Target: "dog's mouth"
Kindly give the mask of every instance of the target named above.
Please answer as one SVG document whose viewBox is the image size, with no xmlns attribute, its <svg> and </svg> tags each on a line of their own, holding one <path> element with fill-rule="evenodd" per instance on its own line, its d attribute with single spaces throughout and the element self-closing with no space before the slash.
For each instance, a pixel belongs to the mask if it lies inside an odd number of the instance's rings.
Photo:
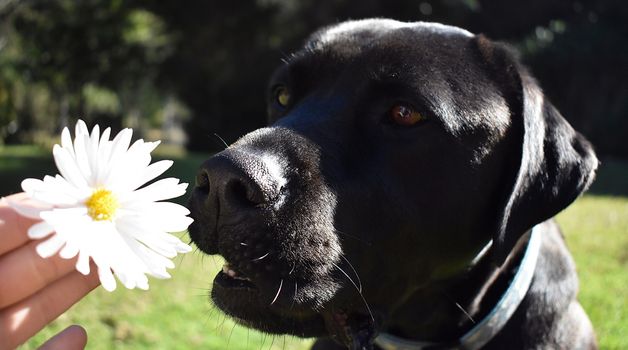
<svg viewBox="0 0 628 350">
<path fill-rule="evenodd" d="M 223 266 L 221 271 L 219 271 L 214 281 L 218 285 L 223 288 L 230 289 L 236 289 L 254 291 L 258 289 L 251 279 L 237 270 L 237 269 L 226 262 Z"/>
<path fill-rule="evenodd" d="M 214 300 L 221 308 L 238 322 L 243 325 L 260 329 L 272 333 L 282 333 L 287 331 L 291 333 L 306 336 L 318 336 L 326 334 L 339 343 L 349 346 L 359 345 L 367 347 L 371 344 L 376 333 L 376 323 L 372 315 L 366 315 L 349 311 L 344 307 L 333 302 L 324 306 L 317 310 L 307 307 L 299 307 L 292 301 L 289 306 L 275 304 L 281 291 L 277 292 L 274 299 L 269 301 L 268 291 L 265 292 L 268 282 L 275 283 L 266 279 L 255 280 L 240 269 L 233 263 L 226 261 L 214 279 Z"/>
<path fill-rule="evenodd" d="M 217 273 L 214 279 L 211 295 L 214 304 L 239 323 L 245 326 L 259 329 L 264 332 L 278 334 L 289 333 L 305 337 L 319 336 L 325 332 L 325 324 L 323 318 L 316 311 L 298 304 L 294 301 L 295 285 L 294 280 L 283 279 L 268 275 L 261 275 L 255 271 L 249 271 L 227 261 Z"/>
</svg>

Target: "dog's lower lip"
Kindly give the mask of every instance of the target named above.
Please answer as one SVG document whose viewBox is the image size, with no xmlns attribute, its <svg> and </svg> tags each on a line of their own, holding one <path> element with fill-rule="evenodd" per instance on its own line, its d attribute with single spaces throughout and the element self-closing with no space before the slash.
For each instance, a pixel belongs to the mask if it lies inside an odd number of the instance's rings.
<svg viewBox="0 0 628 350">
<path fill-rule="evenodd" d="M 237 270 L 232 269 L 229 263 L 225 263 L 222 268 L 222 272 L 230 277 L 234 279 L 247 281 L 251 281 L 248 277 L 244 276 L 240 275 L 242 274 L 238 272 L 235 271 Z"/>
<path fill-rule="evenodd" d="M 224 288 L 237 289 L 248 289 L 250 290 L 257 289 L 256 285 L 248 278 L 244 277 L 237 276 L 237 274 L 234 270 L 227 268 L 223 267 L 223 270 L 218 273 L 214 281 L 217 284 Z"/>
</svg>

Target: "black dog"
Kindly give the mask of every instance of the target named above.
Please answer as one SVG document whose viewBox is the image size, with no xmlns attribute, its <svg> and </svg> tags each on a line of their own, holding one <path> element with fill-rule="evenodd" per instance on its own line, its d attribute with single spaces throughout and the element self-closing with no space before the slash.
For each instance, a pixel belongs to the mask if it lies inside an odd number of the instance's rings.
<svg viewBox="0 0 628 350">
<path fill-rule="evenodd" d="M 573 202 L 592 182 L 598 162 L 589 143 L 570 126 L 544 96 L 534 80 L 506 47 L 458 28 L 431 23 L 405 23 L 378 19 L 342 23 L 318 32 L 274 74 L 269 87 L 270 126 L 250 133 L 203 164 L 189 205 L 195 220 L 189 231 L 194 242 L 207 254 L 221 254 L 228 262 L 215 279 L 211 297 L 215 304 L 239 323 L 271 333 L 285 333 L 320 338 L 314 348 L 338 348 L 337 342 L 351 348 L 413 349 L 417 348 L 568 349 L 597 348 L 594 334 L 588 318 L 576 299 L 578 284 L 574 264 L 551 217 Z"/>
</svg>

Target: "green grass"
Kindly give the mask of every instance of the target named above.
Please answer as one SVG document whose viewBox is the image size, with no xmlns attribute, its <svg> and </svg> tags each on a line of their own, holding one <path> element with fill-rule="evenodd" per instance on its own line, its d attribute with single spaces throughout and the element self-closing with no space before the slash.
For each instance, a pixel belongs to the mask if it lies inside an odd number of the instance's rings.
<svg viewBox="0 0 628 350">
<path fill-rule="evenodd" d="M 270 349 L 297 349 L 306 349 L 312 342 L 289 337 L 269 336 L 237 326 L 209 303 L 208 288 L 222 261 L 215 257 L 204 257 L 196 252 L 175 259 L 177 267 L 172 273 L 173 279 L 163 281 L 151 279 L 151 290 L 146 292 L 137 290 L 129 291 L 121 287 L 112 294 L 99 288 L 24 345 L 22 349 L 33 349 L 61 329 L 78 322 L 86 327 L 90 337 L 88 349 Z M 628 349 L 628 162 L 606 159 L 601 167 L 597 182 L 589 194 L 581 198 L 557 217 L 577 264 L 581 283 L 579 298 L 594 325 L 602 349 Z M 40 178 L 55 171 L 49 152 L 30 146 L 0 147 L 0 195 L 18 191 L 21 179 L 25 177 Z M 177 151 L 160 148 L 157 158 L 175 159 L 175 165 L 169 174 L 191 183 L 198 166 L 206 156 L 198 154 L 185 155 Z"/>
<path fill-rule="evenodd" d="M 574 256 L 580 280 L 580 290 L 579 299 L 587 312 L 597 332 L 599 342 L 602 349 L 628 349 L 628 197 L 585 196 L 558 216 L 558 221 L 565 234 L 567 243 Z"/>
<path fill-rule="evenodd" d="M 16 192 L 20 190 L 20 183 L 23 178 L 28 177 L 32 177 L 41 179 L 45 174 L 53 175 L 55 167 L 51 152 L 42 149 L 34 146 L 0 146 L 0 195 L 4 195 Z"/>
<path fill-rule="evenodd" d="M 209 286 L 221 264 L 221 259 L 202 256 L 196 252 L 175 259 L 176 269 L 172 270 L 173 279 L 165 280 L 150 279 L 150 291 L 126 290 L 121 284 L 112 294 L 101 288 L 97 289 L 24 345 L 23 349 L 34 349 L 50 337 L 70 324 L 81 324 L 87 329 L 89 336 L 88 349 L 265 349 L 307 349 L 309 342 L 292 337 L 264 335 L 236 325 L 209 303 Z"/>
</svg>

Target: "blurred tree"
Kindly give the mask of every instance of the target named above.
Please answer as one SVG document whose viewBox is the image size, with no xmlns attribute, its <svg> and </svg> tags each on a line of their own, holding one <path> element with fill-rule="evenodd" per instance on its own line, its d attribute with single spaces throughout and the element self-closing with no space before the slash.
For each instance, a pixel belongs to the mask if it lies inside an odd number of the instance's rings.
<svg viewBox="0 0 628 350">
<path fill-rule="evenodd" d="M 628 145 L 625 141 L 628 136 L 628 57 L 628 1 L 599 1 L 584 3 L 576 2 L 560 16 L 537 28 L 526 40 L 527 45 L 522 49 L 532 70 L 542 83 L 546 93 L 575 128 L 587 135 L 600 153 L 624 156 L 628 156 Z"/>
<path fill-rule="evenodd" d="M 628 136 L 628 96 L 625 83 L 627 61 L 625 45 L 628 1 L 604 0 L 593 3 L 566 0 L 556 1 L 535 0 L 527 1 L 455 0 L 428 1 L 390 0 L 338 0 L 326 2 L 311 0 L 248 0 L 228 3 L 220 1 L 188 1 L 184 7 L 179 2 L 167 1 L 145 2 L 142 6 L 162 17 L 175 37 L 176 49 L 161 71 L 161 82 L 174 88 L 193 111 L 193 117 L 188 126 L 189 148 L 196 150 L 208 150 L 222 147 L 212 134 L 218 133 L 230 142 L 246 131 L 264 125 L 265 80 L 274 67 L 280 64 L 281 56 L 294 50 L 309 33 L 321 26 L 352 18 L 389 17 L 407 21 L 425 20 L 443 22 L 467 28 L 474 32 L 483 33 L 494 39 L 507 41 L 519 48 L 524 58 L 546 89 L 547 94 L 571 122 L 591 138 L 601 152 L 628 155 L 628 146 L 621 142 L 623 136 Z M 605 88 L 591 89 L 591 85 Z"/>
<path fill-rule="evenodd" d="M 539 80 L 550 98 L 572 123 L 592 140 L 600 153 L 628 156 L 628 144 L 622 141 L 628 136 L 628 46 L 624 44 L 628 34 L 628 1 L 614 0 L 499 1 L 485 0 L 336 0 L 323 2 L 314 0 L 243 0 L 235 1 L 199 0 L 180 1 L 120 0 L 32 0 L 24 2 L 8 1 L 11 11 L 0 8 L 0 129 L 17 118 L 23 130 L 30 123 L 39 127 L 46 123 L 28 100 L 37 100 L 40 109 L 46 106 L 64 116 L 82 116 L 86 113 L 115 122 L 136 127 L 148 124 L 158 127 L 158 118 L 181 121 L 179 116 L 161 109 L 177 110 L 171 96 L 177 96 L 188 107 L 191 116 L 187 128 L 189 149 L 207 151 L 223 148 L 214 132 L 231 142 L 247 131 L 265 125 L 266 82 L 270 72 L 316 28 L 352 18 L 389 17 L 406 21 L 436 21 L 460 26 L 515 45 Z M 50 91 L 48 99 L 41 92 L 43 88 Z M 54 126 L 68 122 L 63 119 Z"/>
<path fill-rule="evenodd" d="M 12 24 L 15 34 L 12 38 L 19 51 L 11 63 L 19 73 L 19 77 L 30 85 L 38 83 L 44 84 L 51 93 L 59 118 L 47 116 L 35 117 L 23 109 L 19 114 L 18 122 L 22 132 L 29 132 L 33 125 L 28 121 L 39 117 L 38 127 L 54 130 L 69 123 L 71 119 L 81 117 L 93 122 L 98 121 L 120 127 L 123 123 L 120 112 L 139 108 L 140 97 L 152 87 L 145 82 L 155 79 L 157 67 L 170 53 L 169 38 L 163 30 L 163 26 L 159 19 L 151 13 L 134 7 L 131 1 L 69 0 L 29 1 L 16 6 L 7 17 Z M 131 120 L 124 124 L 137 124 Z"/>
<path fill-rule="evenodd" d="M 250 130 L 263 125 L 265 120 L 264 108 L 266 79 L 272 66 L 279 62 L 281 54 L 278 48 L 283 36 L 278 35 L 273 21 L 279 8 L 271 4 L 262 4 L 254 0 L 224 1 L 197 1 L 186 1 L 184 7 L 179 1 L 145 1 L 146 8 L 158 15 L 166 22 L 174 38 L 174 52 L 164 64 L 160 72 L 161 87 L 173 88 L 194 113 L 186 128 L 189 149 L 207 151 L 223 147 L 213 133 L 217 133 L 231 142 L 245 130 Z"/>
</svg>

